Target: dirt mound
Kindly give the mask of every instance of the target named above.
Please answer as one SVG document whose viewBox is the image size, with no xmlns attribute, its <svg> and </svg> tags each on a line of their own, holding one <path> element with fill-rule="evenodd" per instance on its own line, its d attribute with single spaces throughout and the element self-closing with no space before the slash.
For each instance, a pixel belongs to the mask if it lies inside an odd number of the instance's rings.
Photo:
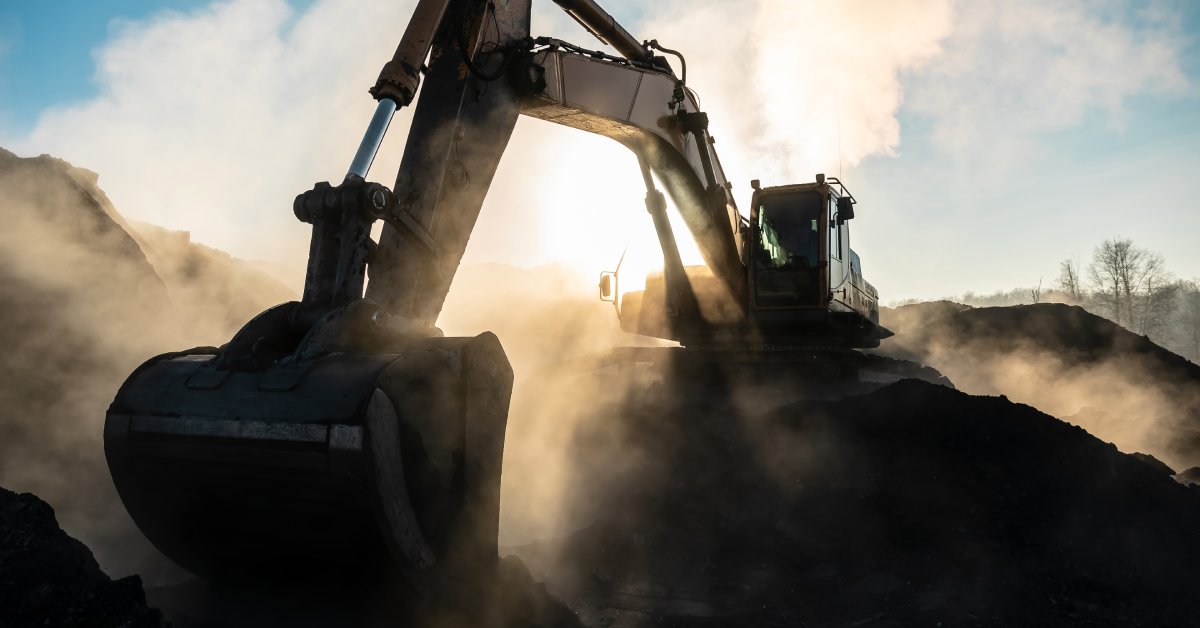
<svg viewBox="0 0 1200 628">
<path fill-rule="evenodd" d="M 215 345 L 223 343 L 242 325 L 269 306 L 299 299 L 298 295 L 250 262 L 238 259 L 222 251 L 193 242 L 188 232 L 172 231 L 144 223 L 135 223 L 132 233 L 166 285 L 177 319 L 186 321 L 197 341 Z M 297 274 L 302 277 L 303 269 L 296 269 Z"/>
<path fill-rule="evenodd" d="M 1200 467 L 1192 467 L 1174 476 L 1177 481 L 1186 485 L 1200 486 Z"/>
<path fill-rule="evenodd" d="M 0 626 L 16 628 L 27 626 L 78 626 L 136 628 L 167 626 L 159 611 L 147 607 L 141 583 L 136 575 L 114 581 L 102 572 L 88 548 L 59 529 L 52 507 L 31 494 L 17 494 L 0 488 Z"/>
<path fill-rule="evenodd" d="M 1130 454 L 1133 458 L 1141 461 L 1149 466 L 1157 472 L 1163 475 L 1173 477 L 1177 475 L 1173 469 L 1161 461 L 1151 455 L 1139 452 L 1134 452 Z"/>
<path fill-rule="evenodd" d="M 20 158 L 0 149 L 0 213 L 6 224 L 0 235 L 0 343 L 5 347 L 0 363 L 0 483 L 17 490 L 33 492 L 55 505 L 62 525 L 97 550 L 106 566 L 124 574 L 130 571 L 124 557 L 135 563 L 149 550 L 126 517 L 109 480 L 99 439 L 104 409 L 127 372 L 153 353 L 165 336 L 160 321 L 169 320 L 170 304 L 165 286 L 95 183 L 95 175 L 52 157 Z M 123 548 L 121 560 L 110 562 L 104 548 Z"/>
<path fill-rule="evenodd" d="M 0 312 L 6 323 L 0 327 L 6 346 L 21 351 L 45 351 L 41 338 L 89 334 L 104 337 L 137 330 L 148 309 L 162 314 L 168 306 L 166 287 L 97 185 L 95 174 L 51 157 L 20 158 L 0 148 L 0 212 L 6 227 L 0 231 L 0 269 L 5 307 Z M 59 354 L 80 348 L 53 338 L 45 344 L 68 345 Z M 36 327 L 38 333 L 30 334 L 30 327 Z"/>
<path fill-rule="evenodd" d="M 245 282 L 237 261 L 187 243 L 171 248 L 154 237 L 135 236 L 97 184 L 97 175 L 50 156 L 22 158 L 0 149 L 0 248 L 0 343 L 5 349 L 0 359 L 0 484 L 37 494 L 55 506 L 62 526 L 91 546 L 104 565 L 116 573 L 146 572 L 148 563 L 161 564 L 161 559 L 132 526 L 112 486 L 104 459 L 100 438 L 104 412 L 119 385 L 135 367 L 150 356 L 184 347 L 224 342 L 247 317 L 286 298 L 269 281 Z M 212 296 L 206 307 L 197 307 L 200 293 Z M 139 242 L 155 244 L 149 260 Z"/>
<path fill-rule="evenodd" d="M 949 340 L 961 343 L 984 339 L 1002 342 L 1011 346 L 1026 344 L 1067 355 L 1073 362 L 1094 362 L 1109 359 L 1114 356 L 1148 356 L 1156 362 L 1181 371 L 1184 375 L 1200 383 L 1200 367 L 1152 342 L 1146 337 L 1135 334 L 1108 320 L 1091 313 L 1079 306 L 1048 303 L 1002 307 L 970 308 L 965 306 L 959 311 L 939 316 L 937 307 L 922 312 L 934 316 L 904 337 L 900 344 L 913 346 L 917 349 L 931 344 L 936 340 Z"/>
<path fill-rule="evenodd" d="M 1188 468 L 1200 462 L 1200 367 L 1156 344 L 1082 308 L 1059 304 L 1039 304 L 1022 306 L 974 308 L 936 317 L 885 342 L 883 353 L 927 363 L 941 371 L 962 390 L 977 394 L 1003 394 L 1079 425 L 1128 452 L 1145 451 L 1174 468 Z"/>
<path fill-rule="evenodd" d="M 579 482 L 599 512 L 597 524 L 558 542 L 527 545 L 516 550 L 591 625 L 617 626 L 1070 625 L 1193 625 L 1200 600 L 1200 495 L 1074 426 L 1003 398 L 976 397 L 911 379 L 860 397 L 784 408 L 758 417 L 739 416 L 731 408 L 696 400 L 647 408 L 615 424 L 608 449 L 575 452 L 582 458 L 611 456 L 617 449 L 642 463 L 620 490 Z"/>
<path fill-rule="evenodd" d="M 880 324 L 897 334 L 907 334 L 937 319 L 952 315 L 962 311 L 971 309 L 971 306 L 947 300 L 915 303 L 902 305 L 894 308 L 886 307 L 880 307 Z"/>
</svg>

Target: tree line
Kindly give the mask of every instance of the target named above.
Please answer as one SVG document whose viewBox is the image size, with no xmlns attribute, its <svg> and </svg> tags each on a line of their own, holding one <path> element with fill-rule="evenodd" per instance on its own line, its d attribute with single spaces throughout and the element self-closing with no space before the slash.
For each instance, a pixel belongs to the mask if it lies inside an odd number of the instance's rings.
<svg viewBox="0 0 1200 628">
<path fill-rule="evenodd" d="M 1113 237 L 1096 246 L 1089 261 L 1085 264 L 1075 257 L 1060 261 L 1058 278 L 1051 287 L 1044 289 L 1040 280 L 1037 287 L 998 292 L 990 295 L 979 295 L 969 292 L 956 300 L 972 306 L 997 306 L 1044 302 L 1062 302 L 1081 306 L 1194 361 L 1200 362 L 1200 281 L 1177 278 L 1168 268 L 1161 254 L 1136 245 L 1130 238 Z"/>
<path fill-rule="evenodd" d="M 1200 357 L 1200 286 L 1197 281 L 1176 278 L 1169 270 L 1160 254 L 1138 246 L 1131 239 L 1118 237 L 1105 240 L 1094 249 L 1091 260 L 1086 267 L 1081 267 L 1077 259 L 1062 259 L 1056 288 L 1065 300 L 1082 306 L 1158 343 L 1194 360 Z"/>
</svg>

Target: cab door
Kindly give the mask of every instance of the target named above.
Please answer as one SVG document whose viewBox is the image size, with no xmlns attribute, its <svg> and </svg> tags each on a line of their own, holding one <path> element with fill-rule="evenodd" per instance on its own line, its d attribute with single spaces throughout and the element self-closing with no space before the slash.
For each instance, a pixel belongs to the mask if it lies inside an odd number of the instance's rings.
<svg viewBox="0 0 1200 628">
<path fill-rule="evenodd" d="M 752 203 L 751 216 L 754 238 L 751 251 L 752 264 L 751 273 L 752 305 L 757 309 L 787 309 L 823 307 L 828 293 L 827 235 L 828 223 L 826 194 L 817 186 L 798 186 L 757 192 Z"/>
<path fill-rule="evenodd" d="M 825 198 L 826 216 L 826 226 L 828 258 L 828 291 L 832 292 L 839 289 L 845 278 L 847 265 L 845 260 L 846 254 L 844 250 L 843 233 L 843 225 L 838 225 L 837 216 L 836 197 L 827 189 L 822 192 Z M 837 294 L 832 296 L 837 299 Z"/>
</svg>

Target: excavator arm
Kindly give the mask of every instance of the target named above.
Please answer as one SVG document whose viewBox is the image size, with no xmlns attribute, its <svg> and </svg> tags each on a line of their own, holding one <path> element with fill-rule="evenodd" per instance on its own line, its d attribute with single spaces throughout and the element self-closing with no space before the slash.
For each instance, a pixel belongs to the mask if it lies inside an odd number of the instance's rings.
<svg viewBox="0 0 1200 628">
<path fill-rule="evenodd" d="M 664 61 L 639 44 L 591 1 L 559 0 L 560 4 L 603 41 L 617 41 L 625 57 L 602 54 L 549 38 L 528 38 L 529 0 L 504 3 L 469 0 L 451 4 L 432 47 L 426 83 L 419 98 L 380 243 L 372 256 L 366 297 L 417 330 L 434 326 L 493 177 L 520 113 L 611 138 L 633 151 L 642 167 L 653 171 L 679 209 L 707 264 L 731 295 L 745 292 L 739 215 L 708 131 L 707 115 L 700 111 L 695 96 Z M 651 187 L 646 198 L 664 248 L 668 273 L 689 301 L 688 288 L 665 216 L 661 196 Z M 377 88 L 373 93 L 386 99 L 386 92 Z M 399 64 L 393 59 L 383 73 Z"/>
</svg>

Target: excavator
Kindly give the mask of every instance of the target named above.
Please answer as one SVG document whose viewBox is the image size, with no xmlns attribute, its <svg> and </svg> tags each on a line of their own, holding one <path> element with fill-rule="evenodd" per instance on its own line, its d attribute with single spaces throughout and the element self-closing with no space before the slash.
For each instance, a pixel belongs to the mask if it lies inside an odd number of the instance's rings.
<svg viewBox="0 0 1200 628">
<path fill-rule="evenodd" d="M 153 357 L 128 377 L 107 412 L 103 440 L 112 478 L 129 513 L 150 542 L 179 565 L 205 578 L 357 578 L 369 573 L 398 573 L 419 592 L 451 589 L 496 561 L 501 467 L 513 372 L 497 337 L 445 338 L 435 324 L 502 155 L 521 114 L 611 138 L 631 150 L 647 187 L 645 201 L 663 251 L 664 269 L 641 290 L 620 294 L 616 272 L 600 276 L 601 298 L 620 301 L 620 325 L 629 331 L 679 343 L 663 350 L 709 363 L 813 365 L 813 387 L 864 381 L 873 361 L 853 348 L 872 347 L 891 334 L 878 323 L 878 298 L 848 240 L 857 201 L 838 179 L 818 175 L 813 183 L 754 188 L 748 218 L 739 212 L 715 149 L 707 115 L 688 86 L 684 56 L 653 41 L 638 41 L 592 0 L 554 0 L 616 55 L 529 33 L 531 0 L 419 0 L 393 57 L 369 92 L 379 102 L 342 182 L 317 184 L 294 199 L 295 217 L 313 226 L 302 299 L 270 308 L 252 319 L 221 348 L 203 347 Z M 365 179 L 396 110 L 416 106 L 398 174 L 391 188 Z M 667 214 L 669 195 L 704 257 L 704 266 L 684 267 Z M 377 243 L 371 236 L 375 221 L 383 221 Z"/>
</svg>

